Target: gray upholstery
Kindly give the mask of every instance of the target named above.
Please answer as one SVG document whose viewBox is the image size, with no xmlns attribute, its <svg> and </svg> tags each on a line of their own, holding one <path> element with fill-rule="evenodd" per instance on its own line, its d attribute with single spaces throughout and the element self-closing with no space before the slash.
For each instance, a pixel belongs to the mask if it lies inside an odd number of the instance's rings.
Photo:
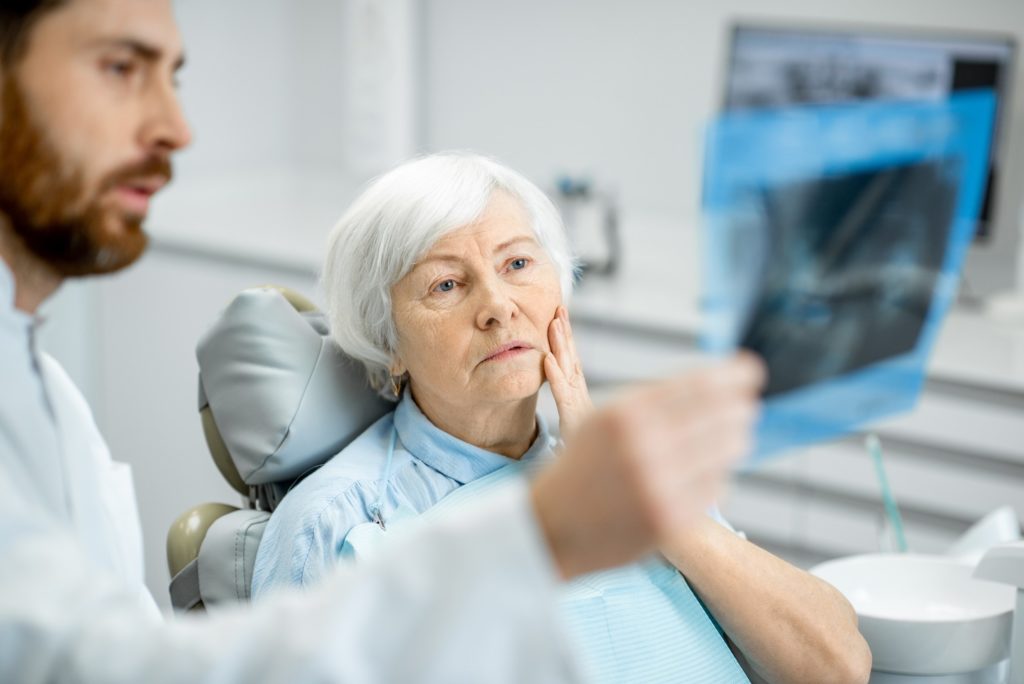
<svg viewBox="0 0 1024 684">
<path fill-rule="evenodd" d="M 204 605 L 208 610 L 220 603 L 235 603 L 249 600 L 252 572 L 258 547 L 270 516 L 267 512 L 243 509 L 228 514 L 216 520 L 208 531 L 197 558 L 199 594 Z"/>
<path fill-rule="evenodd" d="M 299 313 L 275 288 L 245 290 L 228 307 L 197 347 L 202 389 L 201 398 L 208 402 L 223 440 L 242 479 L 250 486 L 292 480 L 327 459 L 393 406 L 369 389 L 364 369 L 341 352 L 329 337 L 322 313 L 316 312 Z"/>
<path fill-rule="evenodd" d="M 199 406 L 208 443 L 217 467 L 233 487 L 248 497 L 248 509 L 224 512 L 231 507 L 206 504 L 186 512 L 172 527 L 168 537 L 169 560 L 174 577 L 170 588 L 173 605 L 179 610 L 198 610 L 248 600 L 255 557 L 270 513 L 294 481 L 334 455 L 393 406 L 370 388 L 363 368 L 343 354 L 329 337 L 324 317 L 299 294 L 269 287 L 245 290 L 232 301 L 196 347 L 200 371 Z"/>
<path fill-rule="evenodd" d="M 250 596 L 251 579 L 257 550 L 270 515 L 266 512 L 249 509 L 239 509 L 226 514 L 213 521 L 206 531 L 202 544 L 196 557 L 186 564 L 172 578 L 169 588 L 172 606 L 179 611 L 216 608 L 218 604 L 232 604 L 248 600 Z"/>
<path fill-rule="evenodd" d="M 192 610 L 201 605 L 198 574 L 198 557 L 185 565 L 171 580 L 169 590 L 172 605 L 176 610 L 184 612 Z"/>
</svg>

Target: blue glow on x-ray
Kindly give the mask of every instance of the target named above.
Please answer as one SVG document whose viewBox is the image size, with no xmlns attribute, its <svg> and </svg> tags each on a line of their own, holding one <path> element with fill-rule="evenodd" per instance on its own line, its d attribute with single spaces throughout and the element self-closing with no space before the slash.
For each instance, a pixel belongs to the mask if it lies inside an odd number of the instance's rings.
<svg viewBox="0 0 1024 684">
<path fill-rule="evenodd" d="M 975 230 L 983 195 L 996 101 L 991 91 L 972 91 L 937 102 L 882 102 L 732 113 L 719 118 L 709 131 L 705 166 L 703 263 L 705 346 L 716 354 L 750 348 L 766 359 L 770 375 L 751 463 L 789 448 L 839 436 L 864 423 L 913 408 L 923 385 L 926 363 L 942 321 L 955 296 L 960 269 Z"/>
</svg>

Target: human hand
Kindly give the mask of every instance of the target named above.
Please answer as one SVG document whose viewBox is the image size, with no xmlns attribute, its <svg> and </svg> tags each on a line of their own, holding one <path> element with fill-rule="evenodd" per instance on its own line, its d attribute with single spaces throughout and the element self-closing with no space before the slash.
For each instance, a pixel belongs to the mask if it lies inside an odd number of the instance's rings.
<svg viewBox="0 0 1024 684">
<path fill-rule="evenodd" d="M 749 451 L 760 389 L 764 379 L 763 365 L 753 357 L 745 354 L 715 366 L 633 389 L 592 414 L 572 436 L 560 458 L 534 480 L 531 493 L 538 521 L 562 575 L 568 577 L 629 562 L 670 539 L 697 520 L 716 497 L 735 461 Z"/>
<path fill-rule="evenodd" d="M 559 414 L 560 432 L 563 440 L 575 430 L 593 410 L 593 406 L 579 360 L 567 312 L 564 306 L 559 306 L 555 316 L 549 325 L 548 335 L 551 352 L 544 357 L 544 369 L 546 377 L 549 381 Z"/>
</svg>

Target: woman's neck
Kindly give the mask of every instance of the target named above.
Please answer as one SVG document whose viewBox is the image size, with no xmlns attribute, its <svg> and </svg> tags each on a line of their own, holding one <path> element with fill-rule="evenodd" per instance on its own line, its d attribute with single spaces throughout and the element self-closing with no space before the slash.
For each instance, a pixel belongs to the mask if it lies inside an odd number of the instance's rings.
<svg viewBox="0 0 1024 684">
<path fill-rule="evenodd" d="M 530 448 L 537 436 L 536 406 L 537 394 L 521 400 L 506 403 L 477 405 L 471 406 L 450 404 L 416 391 L 414 387 L 409 387 L 413 399 L 422 412 L 436 427 L 465 442 L 486 450 L 515 459 L 521 458 Z"/>
</svg>

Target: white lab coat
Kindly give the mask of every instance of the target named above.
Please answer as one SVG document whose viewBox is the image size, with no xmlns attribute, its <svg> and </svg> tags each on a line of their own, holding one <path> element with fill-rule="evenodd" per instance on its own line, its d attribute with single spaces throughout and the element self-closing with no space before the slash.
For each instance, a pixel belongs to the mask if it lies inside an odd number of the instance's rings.
<svg viewBox="0 0 1024 684">
<path fill-rule="evenodd" d="M 578 682 L 577 666 L 557 621 L 555 573 L 534 520 L 525 486 L 513 487 L 458 518 L 440 522 L 358 567 L 344 566 L 312 592 L 275 595 L 260 605 L 207 616 L 163 620 L 143 584 L 141 537 L 128 466 L 113 462 L 80 394 L 57 363 L 34 350 L 32 320 L 13 309 L 11 276 L 0 260 L 0 682 L 325 682 Z"/>
</svg>

